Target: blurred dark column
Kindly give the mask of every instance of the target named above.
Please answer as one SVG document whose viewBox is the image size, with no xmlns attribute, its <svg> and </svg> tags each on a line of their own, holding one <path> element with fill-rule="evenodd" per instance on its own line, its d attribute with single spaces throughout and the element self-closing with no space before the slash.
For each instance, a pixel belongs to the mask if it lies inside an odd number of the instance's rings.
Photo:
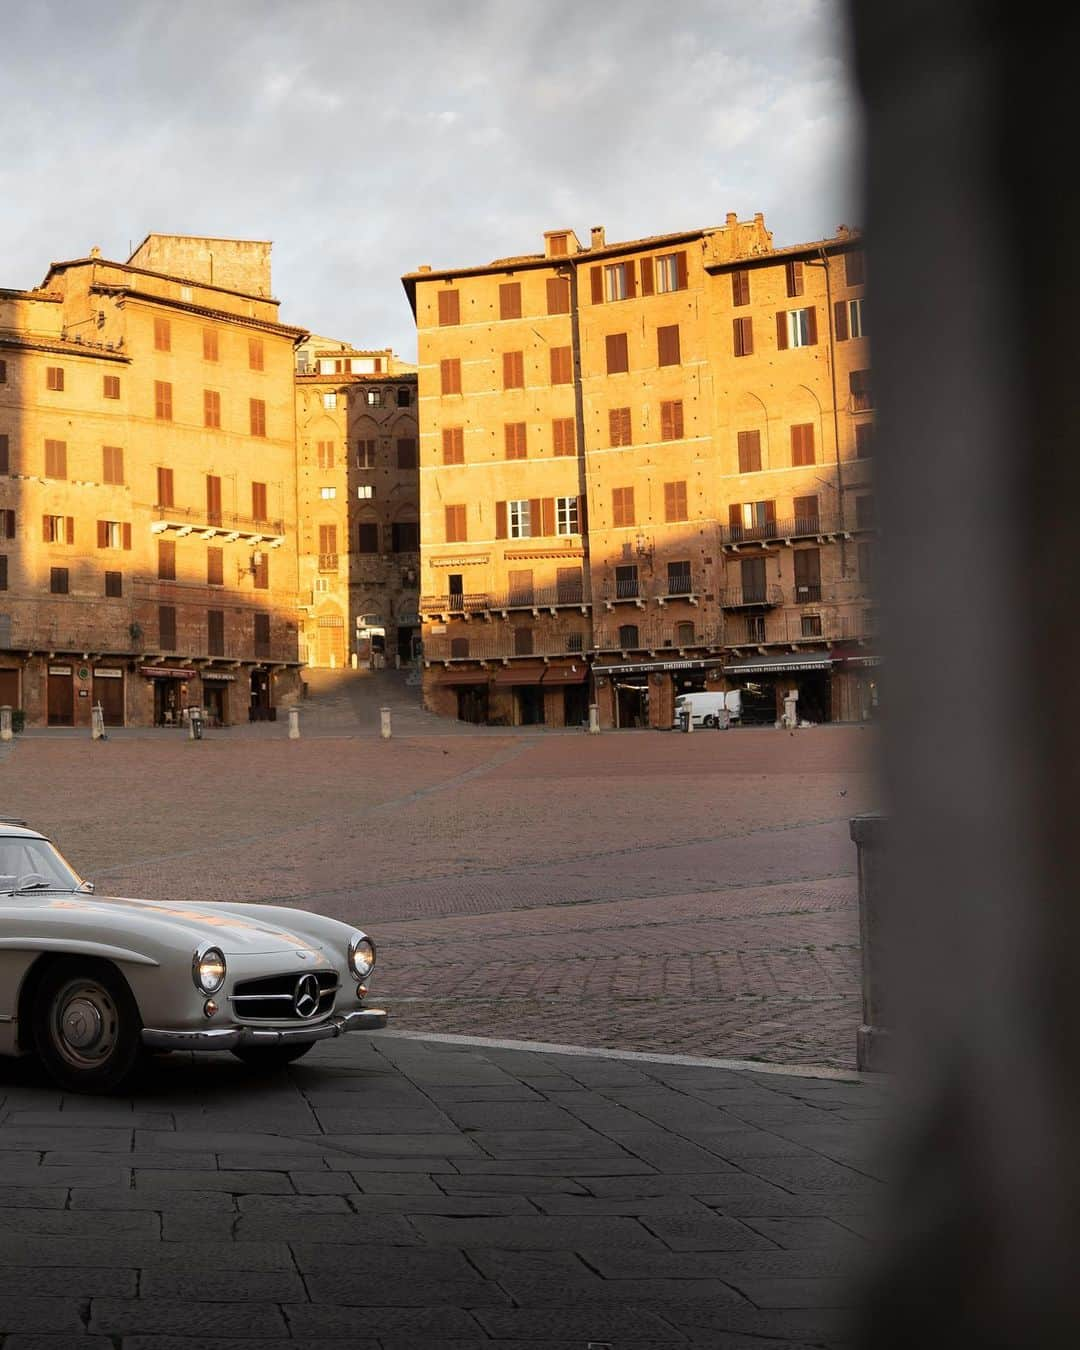
<svg viewBox="0 0 1080 1350">
<path fill-rule="evenodd" d="M 897 1152 L 892 1224 L 866 1310 L 862 1344 L 876 1350 L 932 1344 L 990 1347 L 1080 1346 L 1080 1013 L 1080 660 L 1077 612 L 1080 505 L 1080 234 L 1075 149 L 1065 146 L 1074 118 L 1078 16 L 970 0 L 896 5 L 848 0 L 856 75 L 864 102 L 869 318 L 880 418 L 876 470 L 884 552 L 880 598 L 886 627 L 882 779 L 893 850 L 889 873 L 891 991 L 906 1106 Z"/>
</svg>

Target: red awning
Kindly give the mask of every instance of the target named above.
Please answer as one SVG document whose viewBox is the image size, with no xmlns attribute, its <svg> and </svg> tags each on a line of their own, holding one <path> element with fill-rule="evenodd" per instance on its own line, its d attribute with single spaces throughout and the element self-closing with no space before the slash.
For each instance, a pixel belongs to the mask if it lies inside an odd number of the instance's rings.
<svg viewBox="0 0 1080 1350">
<path fill-rule="evenodd" d="M 587 667 L 583 661 L 579 661 L 570 666 L 548 666 L 541 682 L 546 686 L 578 684 L 584 682 L 588 673 Z"/>
<path fill-rule="evenodd" d="M 543 661 L 514 661 L 508 665 L 498 667 L 493 680 L 496 685 L 535 685 L 541 683 L 545 672 L 548 668 Z"/>
<path fill-rule="evenodd" d="M 489 679 L 489 671 L 485 669 L 469 668 L 447 667 L 435 671 L 435 682 L 441 685 L 452 686 L 463 685 L 486 684 Z"/>
</svg>

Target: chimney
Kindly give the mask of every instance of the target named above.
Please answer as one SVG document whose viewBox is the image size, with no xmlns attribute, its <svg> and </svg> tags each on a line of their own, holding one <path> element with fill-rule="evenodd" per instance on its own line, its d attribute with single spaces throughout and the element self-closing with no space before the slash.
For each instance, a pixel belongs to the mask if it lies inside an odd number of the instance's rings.
<svg viewBox="0 0 1080 1350">
<path fill-rule="evenodd" d="M 737 224 L 737 212 L 728 212 L 726 215 L 726 227 L 731 228 Z"/>
<path fill-rule="evenodd" d="M 417 273 L 428 273 L 432 271 L 432 266 L 429 264 L 422 264 L 417 267 Z"/>
<path fill-rule="evenodd" d="M 99 246 L 95 245 L 90 248 L 89 257 L 92 259 L 99 259 L 101 256 L 101 250 Z"/>
<path fill-rule="evenodd" d="M 605 247 L 605 228 L 602 226 L 593 226 L 591 229 L 591 240 L 590 247 L 593 249 L 601 249 Z"/>
</svg>

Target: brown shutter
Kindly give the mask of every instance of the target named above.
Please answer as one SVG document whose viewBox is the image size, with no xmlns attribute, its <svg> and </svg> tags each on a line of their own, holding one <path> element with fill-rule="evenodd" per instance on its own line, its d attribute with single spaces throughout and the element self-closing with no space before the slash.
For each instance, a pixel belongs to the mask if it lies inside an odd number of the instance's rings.
<svg viewBox="0 0 1080 1350">
<path fill-rule="evenodd" d="M 74 518 L 69 516 L 65 518 L 66 522 L 66 541 L 69 545 L 74 543 L 75 526 L 75 522 Z"/>
<path fill-rule="evenodd" d="M 810 306 L 808 309 L 808 341 L 809 345 L 817 345 L 817 331 L 816 306 Z"/>
<path fill-rule="evenodd" d="M 838 300 L 834 305 L 834 321 L 836 340 L 843 341 L 849 339 L 848 313 L 847 302 Z"/>
<path fill-rule="evenodd" d="M 766 521 L 769 523 L 775 523 L 776 516 L 775 509 L 775 500 L 769 500 L 765 502 L 765 509 Z"/>
<path fill-rule="evenodd" d="M 742 525 L 742 508 L 740 503 L 733 503 L 729 505 L 729 527 L 733 529 L 740 529 Z"/>
<path fill-rule="evenodd" d="M 603 302 L 603 282 L 602 269 L 599 265 L 590 267 L 591 299 L 593 304 L 598 304 Z"/>
<path fill-rule="evenodd" d="M 501 539 L 507 538 L 507 504 L 504 500 L 495 502 L 496 524 L 496 538 Z"/>
<path fill-rule="evenodd" d="M 640 270 L 640 288 L 642 296 L 651 296 L 654 292 L 654 261 L 652 257 L 641 259 L 639 264 Z"/>
<path fill-rule="evenodd" d="M 675 254 L 677 279 L 677 289 L 681 290 L 687 288 L 688 284 L 688 277 L 687 254 L 685 251 L 680 251 Z"/>
<path fill-rule="evenodd" d="M 555 532 L 555 503 L 554 498 L 544 498 L 541 503 L 541 534 L 545 537 L 553 536 Z"/>
<path fill-rule="evenodd" d="M 541 520 L 541 499 L 529 499 L 529 505 L 530 527 L 530 537 L 537 536 L 540 530 Z"/>
<path fill-rule="evenodd" d="M 560 277 L 549 277 L 546 282 L 548 315 L 569 313 L 569 283 L 567 279 Z"/>
<path fill-rule="evenodd" d="M 626 283 L 626 298 L 635 298 L 637 293 L 636 286 L 636 271 L 633 260 L 628 260 L 624 266 L 624 272 Z"/>
<path fill-rule="evenodd" d="M 683 401 L 682 400 L 676 400 L 672 405 L 672 417 L 673 439 L 682 439 L 684 435 Z"/>
<path fill-rule="evenodd" d="M 97 548 L 106 548 L 108 540 L 107 522 L 100 520 L 96 522 L 97 528 Z"/>
<path fill-rule="evenodd" d="M 674 521 L 677 517 L 677 484 L 669 482 L 664 484 L 665 514 L 666 521 Z"/>
<path fill-rule="evenodd" d="M 50 542 L 50 517 L 47 515 L 42 515 L 42 538 L 44 542 Z"/>
<path fill-rule="evenodd" d="M 579 495 L 578 500 L 578 515 L 579 533 L 584 535 L 588 533 L 587 516 L 587 499 L 585 495 Z"/>
<path fill-rule="evenodd" d="M 787 323 L 787 318 L 786 311 L 779 311 L 776 316 L 777 326 L 777 346 L 779 350 L 786 350 L 788 346 Z"/>
</svg>

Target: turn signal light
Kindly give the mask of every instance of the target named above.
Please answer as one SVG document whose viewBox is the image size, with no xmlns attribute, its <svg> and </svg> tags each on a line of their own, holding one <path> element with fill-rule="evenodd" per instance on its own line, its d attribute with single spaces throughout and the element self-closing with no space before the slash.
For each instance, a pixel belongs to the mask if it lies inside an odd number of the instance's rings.
<svg viewBox="0 0 1080 1350">
<path fill-rule="evenodd" d="M 210 999 L 205 1002 L 203 1010 L 204 1014 L 208 1019 L 212 1017 L 218 1012 L 218 1005 L 214 1000 Z"/>
<path fill-rule="evenodd" d="M 361 1000 L 367 995 L 368 991 L 367 987 L 362 984 L 358 984 L 356 992 L 357 994 L 357 998 Z"/>
</svg>

